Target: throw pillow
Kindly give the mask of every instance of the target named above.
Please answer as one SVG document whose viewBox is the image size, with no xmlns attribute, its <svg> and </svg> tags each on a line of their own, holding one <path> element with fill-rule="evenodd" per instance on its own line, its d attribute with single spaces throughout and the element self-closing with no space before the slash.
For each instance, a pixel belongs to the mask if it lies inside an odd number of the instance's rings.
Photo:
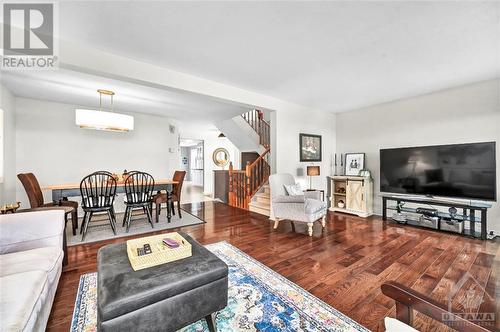
<svg viewBox="0 0 500 332">
<path fill-rule="evenodd" d="M 293 196 L 304 195 L 301 188 L 299 184 L 297 183 L 298 184 L 290 185 L 284 185 L 285 189 L 288 194 L 288 195 Z"/>
</svg>

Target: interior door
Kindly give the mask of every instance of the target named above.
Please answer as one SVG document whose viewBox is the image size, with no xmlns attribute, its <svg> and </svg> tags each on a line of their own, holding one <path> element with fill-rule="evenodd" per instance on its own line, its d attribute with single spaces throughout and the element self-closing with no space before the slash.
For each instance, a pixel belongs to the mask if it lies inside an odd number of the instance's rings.
<svg viewBox="0 0 500 332">
<path fill-rule="evenodd" d="M 362 181 L 350 180 L 347 181 L 346 196 L 346 208 L 350 210 L 359 211 L 364 211 L 363 183 Z"/>
</svg>

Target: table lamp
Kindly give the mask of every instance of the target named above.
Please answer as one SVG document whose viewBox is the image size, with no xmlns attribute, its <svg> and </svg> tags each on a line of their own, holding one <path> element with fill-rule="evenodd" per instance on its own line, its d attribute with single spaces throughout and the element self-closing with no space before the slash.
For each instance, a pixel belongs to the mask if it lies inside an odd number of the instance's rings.
<svg viewBox="0 0 500 332">
<path fill-rule="evenodd" d="M 310 189 L 308 190 L 312 190 L 312 176 L 319 176 L 320 174 L 320 166 L 307 166 L 307 174 L 310 178 Z"/>
</svg>

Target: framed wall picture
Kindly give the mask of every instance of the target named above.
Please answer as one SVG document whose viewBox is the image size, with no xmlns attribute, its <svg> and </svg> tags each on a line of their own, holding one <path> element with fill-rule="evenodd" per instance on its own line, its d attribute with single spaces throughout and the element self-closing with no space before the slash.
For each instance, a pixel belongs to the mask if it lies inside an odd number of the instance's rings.
<svg viewBox="0 0 500 332">
<path fill-rule="evenodd" d="M 345 156 L 345 175 L 350 176 L 358 176 L 360 170 L 364 169 L 364 164 L 365 154 L 363 153 L 346 153 Z"/>
<path fill-rule="evenodd" d="M 318 135 L 299 133 L 299 140 L 300 162 L 318 162 L 322 161 L 322 136 Z"/>
</svg>

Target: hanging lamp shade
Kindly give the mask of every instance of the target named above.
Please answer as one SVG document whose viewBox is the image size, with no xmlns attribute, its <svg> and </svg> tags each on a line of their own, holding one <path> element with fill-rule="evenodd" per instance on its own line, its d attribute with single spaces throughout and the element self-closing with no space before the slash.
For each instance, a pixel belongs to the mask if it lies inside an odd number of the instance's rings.
<svg viewBox="0 0 500 332">
<path fill-rule="evenodd" d="M 100 89 L 98 91 L 100 98 L 100 105 L 99 110 L 77 109 L 75 111 L 75 122 L 80 128 L 100 130 L 123 132 L 127 132 L 134 129 L 134 118 L 133 116 L 117 113 L 112 111 L 113 107 L 113 100 L 114 92 Z M 102 95 L 106 95 L 110 96 L 111 102 L 111 111 L 102 111 Z"/>
<path fill-rule="evenodd" d="M 130 131 L 134 129 L 134 120 L 133 116 L 112 112 L 100 111 L 84 109 L 75 109 L 75 120 L 76 124 L 81 128 L 101 130 L 112 131 L 118 131 L 125 132 Z"/>
</svg>

